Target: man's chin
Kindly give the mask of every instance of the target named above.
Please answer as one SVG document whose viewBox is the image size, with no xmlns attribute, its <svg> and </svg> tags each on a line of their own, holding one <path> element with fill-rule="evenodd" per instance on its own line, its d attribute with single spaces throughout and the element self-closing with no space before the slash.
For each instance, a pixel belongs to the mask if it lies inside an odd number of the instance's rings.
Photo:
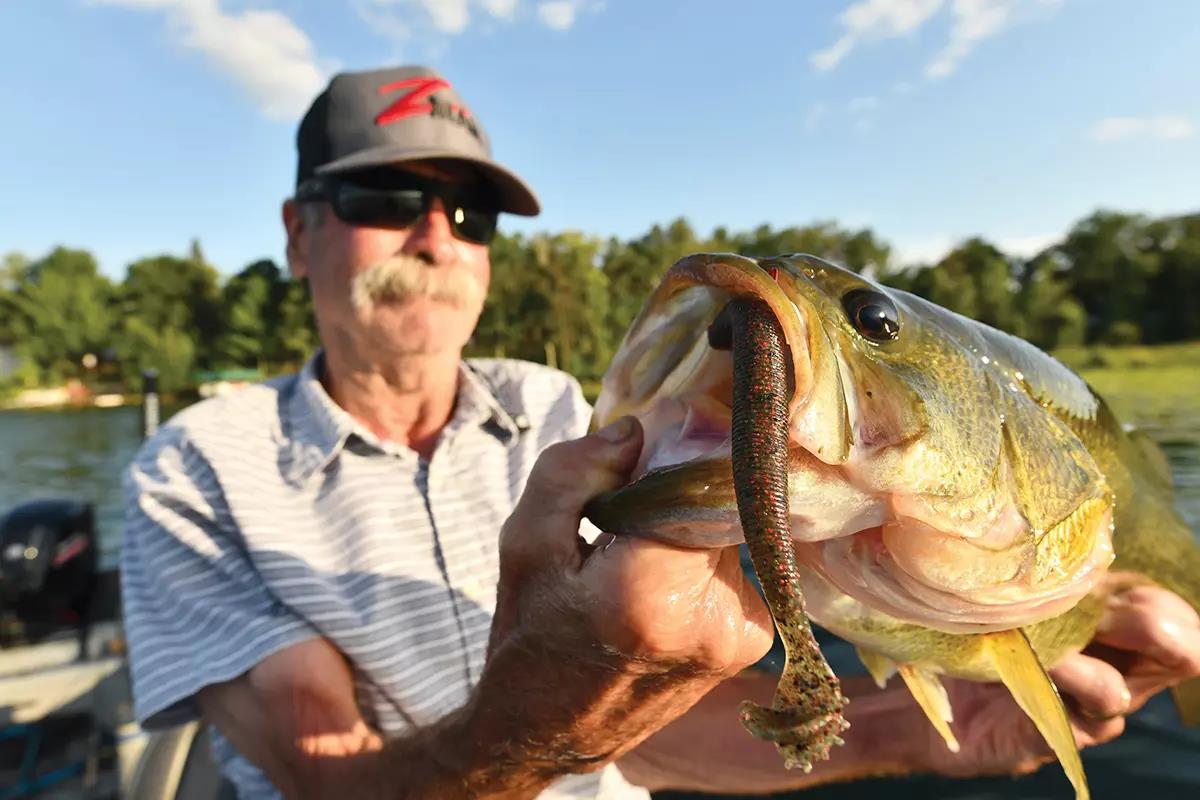
<svg viewBox="0 0 1200 800">
<path fill-rule="evenodd" d="M 460 350 L 469 338 L 477 322 L 480 310 L 473 311 L 455 304 L 424 298 L 411 298 L 404 300 L 386 300 L 376 303 L 360 316 L 366 327 L 374 330 L 374 339 L 393 351 L 433 353 L 449 349 Z"/>
</svg>

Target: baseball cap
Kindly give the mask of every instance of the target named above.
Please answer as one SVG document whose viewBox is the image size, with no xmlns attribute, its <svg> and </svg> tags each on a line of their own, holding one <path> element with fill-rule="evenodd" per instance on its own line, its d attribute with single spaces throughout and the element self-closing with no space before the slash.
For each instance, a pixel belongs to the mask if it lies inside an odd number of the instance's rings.
<svg viewBox="0 0 1200 800">
<path fill-rule="evenodd" d="M 492 159 L 489 141 L 482 126 L 447 80 L 432 70 L 418 65 L 369 71 L 338 73 L 312 104 L 300 124 L 297 136 L 298 161 L 297 184 L 315 176 L 338 174 L 419 159 L 454 159 L 472 164 L 497 193 L 501 211 L 527 216 L 537 215 L 541 208 L 532 190 L 517 175 Z"/>
</svg>

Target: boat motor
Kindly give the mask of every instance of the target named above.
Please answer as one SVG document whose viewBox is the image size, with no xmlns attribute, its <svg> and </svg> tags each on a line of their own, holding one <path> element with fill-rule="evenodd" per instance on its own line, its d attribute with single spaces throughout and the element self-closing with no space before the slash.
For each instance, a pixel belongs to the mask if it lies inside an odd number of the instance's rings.
<svg viewBox="0 0 1200 800">
<path fill-rule="evenodd" d="M 70 499 L 45 499 L 26 503 L 16 507 L 0 518 L 0 623 L 0 645 L 37 641 L 64 630 L 85 629 L 89 620 L 89 609 L 97 583 L 97 546 L 93 506 L 89 503 Z"/>
</svg>

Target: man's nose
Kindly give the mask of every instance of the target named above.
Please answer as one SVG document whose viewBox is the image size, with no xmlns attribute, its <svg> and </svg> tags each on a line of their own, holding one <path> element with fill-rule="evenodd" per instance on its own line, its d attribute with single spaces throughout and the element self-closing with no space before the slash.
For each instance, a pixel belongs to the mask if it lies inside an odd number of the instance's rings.
<svg viewBox="0 0 1200 800">
<path fill-rule="evenodd" d="M 455 257 L 453 236 L 447 214 L 447 209 L 440 198 L 433 198 L 426 213 L 420 217 L 410 230 L 401 252 L 421 259 L 432 265 L 439 265 L 452 263 Z"/>
</svg>

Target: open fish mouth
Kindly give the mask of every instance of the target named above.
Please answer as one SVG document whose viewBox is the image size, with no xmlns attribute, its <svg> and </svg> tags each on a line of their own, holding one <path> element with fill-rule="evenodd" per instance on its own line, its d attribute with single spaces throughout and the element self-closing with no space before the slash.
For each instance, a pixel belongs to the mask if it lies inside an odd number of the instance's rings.
<svg viewBox="0 0 1200 800">
<path fill-rule="evenodd" d="M 970 406 L 953 411 L 955 386 L 898 381 L 892 373 L 920 375 L 921 364 L 892 363 L 877 356 L 891 344 L 866 340 L 848 317 L 846 298 L 870 292 L 880 293 L 899 317 L 911 317 L 924 310 L 904 305 L 907 300 L 819 259 L 807 256 L 757 260 L 721 254 L 690 256 L 674 264 L 631 327 L 604 380 L 593 423 L 601 426 L 626 413 L 637 416 L 645 431 L 645 447 L 630 484 L 593 500 L 587 516 L 603 529 L 698 548 L 730 546 L 742 542 L 731 468 L 732 355 L 722 342 L 720 311 L 734 298 L 751 297 L 765 301 L 781 325 L 789 359 L 788 467 L 791 534 L 807 580 L 829 583 L 836 591 L 819 591 L 821 597 L 845 596 L 899 620 L 953 633 L 1003 630 L 1047 619 L 1069 609 L 1095 585 L 1112 559 L 1111 522 L 1102 477 L 1044 520 L 1035 519 L 1013 494 L 1016 471 L 1005 457 L 1005 411 L 996 412 L 993 428 L 945 443 L 948 413 L 988 415 Z M 982 468 L 963 472 L 946 454 L 962 453 L 965 442 Z M 947 338 L 942 360 L 955 356 L 953 336 Z M 826 615 L 818 602 L 809 611 L 818 622 Z"/>
</svg>

